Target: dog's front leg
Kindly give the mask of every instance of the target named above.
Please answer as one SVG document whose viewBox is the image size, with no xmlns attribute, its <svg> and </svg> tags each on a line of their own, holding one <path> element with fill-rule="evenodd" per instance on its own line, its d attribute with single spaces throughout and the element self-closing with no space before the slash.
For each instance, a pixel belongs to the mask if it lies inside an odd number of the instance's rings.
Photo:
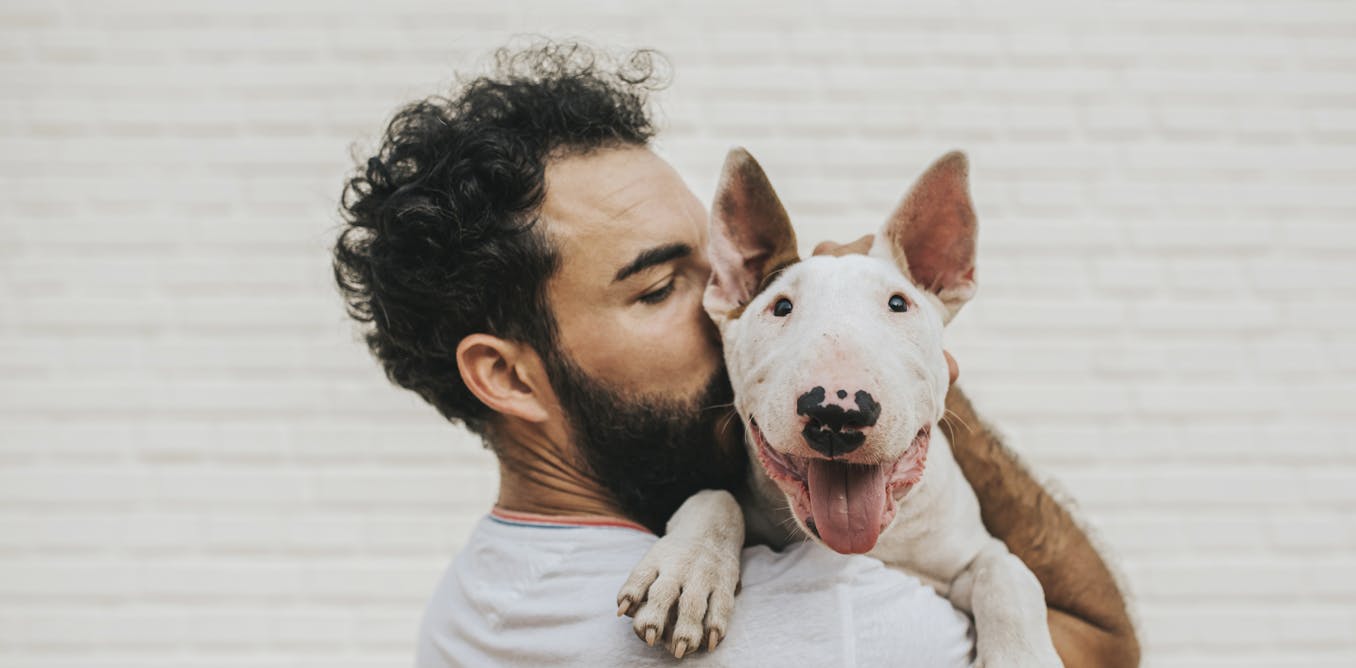
<svg viewBox="0 0 1356 668">
<path fill-rule="evenodd" d="M 976 668 L 1019 667 L 1041 668 L 1062 667 L 1062 663 L 1054 647 L 1049 628 L 1043 589 L 1034 575 L 1019 558 L 1011 554 L 1001 541 L 992 538 L 966 569 L 954 579 L 948 598 L 958 607 L 971 612 L 974 618 L 976 637 Z"/>
<path fill-rule="evenodd" d="M 707 490 L 695 494 L 684 503 L 668 522 L 666 534 L 653 545 L 618 593 L 618 614 L 632 614 L 635 633 L 650 645 L 661 639 L 677 659 L 700 646 L 710 650 L 725 636 L 739 582 L 741 553 L 745 535 L 743 514 L 733 495 L 725 491 Z"/>
</svg>

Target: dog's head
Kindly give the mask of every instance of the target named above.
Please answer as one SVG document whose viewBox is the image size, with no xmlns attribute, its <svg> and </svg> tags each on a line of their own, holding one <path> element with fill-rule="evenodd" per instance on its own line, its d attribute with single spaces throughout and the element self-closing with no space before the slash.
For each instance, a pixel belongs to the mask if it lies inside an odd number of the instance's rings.
<svg viewBox="0 0 1356 668">
<path fill-rule="evenodd" d="M 703 305 L 721 332 L 738 412 L 750 434 L 754 457 L 787 498 L 798 524 L 831 548 L 844 553 L 868 552 L 894 517 L 897 503 L 922 476 L 931 430 L 942 415 L 949 381 L 941 330 L 973 294 L 976 223 L 968 192 L 966 158 L 958 152 L 943 156 L 922 175 L 878 233 L 869 255 L 798 257 L 790 219 L 758 163 L 743 149 L 734 149 L 727 158 L 713 205 L 709 254 L 713 270 Z"/>
</svg>

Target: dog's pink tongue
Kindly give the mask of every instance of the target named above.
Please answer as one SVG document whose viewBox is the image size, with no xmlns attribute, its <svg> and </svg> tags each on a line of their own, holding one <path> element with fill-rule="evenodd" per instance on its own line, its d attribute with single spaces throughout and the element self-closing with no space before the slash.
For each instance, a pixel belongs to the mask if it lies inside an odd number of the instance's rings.
<svg viewBox="0 0 1356 668">
<path fill-rule="evenodd" d="M 809 461 L 807 483 L 815 527 L 822 541 L 833 550 L 846 554 L 865 553 L 874 547 L 881 530 L 881 521 L 885 506 L 886 482 L 885 467 L 849 464 L 817 459 Z"/>
</svg>

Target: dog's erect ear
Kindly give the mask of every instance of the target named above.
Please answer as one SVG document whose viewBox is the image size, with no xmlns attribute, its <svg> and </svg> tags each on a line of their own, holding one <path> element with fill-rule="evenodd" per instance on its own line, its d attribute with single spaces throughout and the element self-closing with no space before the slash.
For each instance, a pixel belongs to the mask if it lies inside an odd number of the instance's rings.
<svg viewBox="0 0 1356 668">
<path fill-rule="evenodd" d="M 968 185 L 968 159 L 959 151 L 946 154 L 930 166 L 918 179 L 877 236 L 871 254 L 894 260 L 915 284 L 935 294 L 943 305 L 943 320 L 948 323 L 976 291 L 975 264 L 977 225 Z"/>
<path fill-rule="evenodd" d="M 735 147 L 727 155 L 712 206 L 708 254 L 713 270 L 702 302 L 707 312 L 718 326 L 738 317 L 768 275 L 798 260 L 796 239 L 788 216 L 760 165 L 745 149 Z"/>
</svg>

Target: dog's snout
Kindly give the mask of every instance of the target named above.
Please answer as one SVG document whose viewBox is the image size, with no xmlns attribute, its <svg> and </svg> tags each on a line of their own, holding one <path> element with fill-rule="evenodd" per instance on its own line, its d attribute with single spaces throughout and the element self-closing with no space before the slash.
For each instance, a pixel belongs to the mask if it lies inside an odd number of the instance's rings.
<svg viewBox="0 0 1356 668">
<path fill-rule="evenodd" d="M 826 403 L 826 391 L 824 387 L 818 386 L 798 397 L 797 414 L 809 418 L 802 432 L 807 444 L 814 450 L 831 458 L 852 452 L 864 443 L 865 435 L 861 430 L 875 425 L 881 413 L 881 406 L 867 391 L 857 390 L 853 397 L 854 408 L 847 408 L 837 403 Z M 846 390 L 837 390 L 838 399 L 844 399 L 848 396 Z"/>
</svg>

